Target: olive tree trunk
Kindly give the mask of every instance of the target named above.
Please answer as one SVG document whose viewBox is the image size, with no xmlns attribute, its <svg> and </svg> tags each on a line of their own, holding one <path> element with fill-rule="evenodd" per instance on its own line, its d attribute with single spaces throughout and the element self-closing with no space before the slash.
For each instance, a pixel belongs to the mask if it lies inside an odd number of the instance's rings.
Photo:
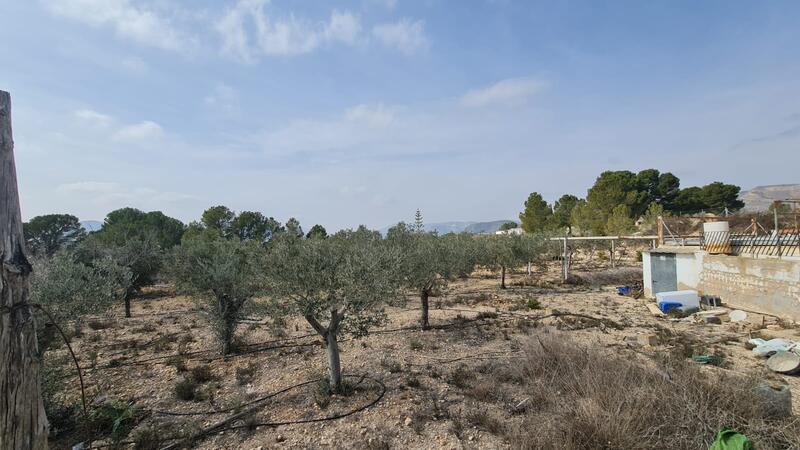
<svg viewBox="0 0 800 450">
<path fill-rule="evenodd" d="M 503 266 L 501 268 L 501 284 L 500 288 L 502 289 L 506 289 L 506 285 L 505 281 L 506 277 L 506 268 L 507 267 Z"/>
<path fill-rule="evenodd" d="M 422 329 L 429 329 L 429 293 L 427 289 L 423 289 L 420 291 L 421 309 L 421 314 L 420 325 Z"/>
<path fill-rule="evenodd" d="M 332 392 L 339 393 L 341 390 L 341 382 L 342 378 L 341 373 L 340 355 L 338 345 L 337 337 L 341 320 L 344 316 L 343 312 L 340 312 L 334 309 L 331 312 L 330 322 L 326 328 L 312 315 L 306 315 L 304 316 L 309 323 L 314 329 L 325 341 L 326 351 L 328 359 L 329 387 Z"/>
<path fill-rule="evenodd" d="M 13 149 L 10 96 L 7 92 L 0 91 L 0 257 L 2 264 L 0 271 L 0 396 L 0 449 L 47 449 L 48 424 L 41 397 L 39 380 L 40 358 L 36 337 L 33 312 L 29 304 L 29 278 L 32 268 L 26 257 L 25 252 Z"/>
</svg>

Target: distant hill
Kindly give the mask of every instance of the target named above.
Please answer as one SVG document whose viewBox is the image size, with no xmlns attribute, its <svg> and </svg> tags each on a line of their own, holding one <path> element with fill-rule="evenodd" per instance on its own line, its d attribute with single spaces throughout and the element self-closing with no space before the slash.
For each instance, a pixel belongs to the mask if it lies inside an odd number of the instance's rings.
<svg viewBox="0 0 800 450">
<path fill-rule="evenodd" d="M 80 221 L 80 225 L 88 232 L 97 231 L 102 227 L 103 223 L 104 222 L 93 220 L 86 220 L 84 221 Z"/>
<path fill-rule="evenodd" d="M 800 184 L 784 184 L 778 185 L 759 186 L 744 192 L 740 193 L 739 199 L 745 203 L 744 211 L 751 212 L 767 210 L 774 200 L 796 199 L 800 199 Z"/>
<path fill-rule="evenodd" d="M 499 220 L 495 221 L 484 222 L 466 221 L 460 221 L 433 223 L 425 223 L 425 229 L 428 231 L 435 231 L 440 235 L 451 233 L 467 232 L 476 234 L 489 233 L 493 233 L 499 229 L 501 225 L 512 220 Z M 385 235 L 390 227 L 385 227 L 379 231 Z"/>
</svg>

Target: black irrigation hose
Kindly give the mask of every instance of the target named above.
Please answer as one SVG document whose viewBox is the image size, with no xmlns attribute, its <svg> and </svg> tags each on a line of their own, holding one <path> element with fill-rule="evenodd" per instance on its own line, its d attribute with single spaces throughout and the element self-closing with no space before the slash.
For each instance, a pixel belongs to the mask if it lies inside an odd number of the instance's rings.
<svg viewBox="0 0 800 450">
<path fill-rule="evenodd" d="M 346 412 L 320 418 L 304 419 L 276 422 L 249 423 L 245 425 L 228 425 L 228 423 L 236 421 L 243 415 L 251 411 L 256 408 L 251 408 L 251 410 L 242 412 L 209 427 L 192 436 L 177 438 L 172 438 L 168 440 L 181 440 L 181 442 L 194 442 L 212 433 L 227 430 L 256 427 L 257 426 L 274 427 L 298 424 L 314 423 L 341 419 L 361 412 L 375 405 L 384 397 L 387 390 L 386 385 L 380 380 L 364 375 L 349 375 L 343 374 L 342 377 L 356 377 L 360 378 L 359 384 L 367 379 L 377 384 L 380 388 L 380 393 L 376 398 L 365 404 L 359 407 Z M 267 395 L 261 398 L 239 406 L 232 409 L 235 409 L 261 402 L 296 388 L 319 382 L 324 379 L 311 380 L 291 386 Z M 179 443 L 174 443 L 162 448 L 162 450 L 170 450 L 178 447 Z M 219 412 L 212 412 L 210 413 L 202 412 L 197 415 L 209 414 L 212 415 Z M 169 415 L 177 415 L 173 413 Z"/>
</svg>

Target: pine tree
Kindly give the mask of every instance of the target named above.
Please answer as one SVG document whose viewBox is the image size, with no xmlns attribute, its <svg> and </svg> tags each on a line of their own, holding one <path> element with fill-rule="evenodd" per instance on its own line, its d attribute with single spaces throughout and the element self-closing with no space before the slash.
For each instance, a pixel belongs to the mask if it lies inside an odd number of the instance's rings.
<svg viewBox="0 0 800 450">
<path fill-rule="evenodd" d="M 417 208 L 415 215 L 413 230 L 415 232 L 424 232 L 424 227 L 423 218 L 420 210 L 418 209 Z"/>
</svg>

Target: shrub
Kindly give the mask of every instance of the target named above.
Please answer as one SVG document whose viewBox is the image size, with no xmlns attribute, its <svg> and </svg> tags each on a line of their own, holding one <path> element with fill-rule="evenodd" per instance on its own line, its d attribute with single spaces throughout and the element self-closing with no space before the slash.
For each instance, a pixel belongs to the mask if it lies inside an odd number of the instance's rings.
<svg viewBox="0 0 800 450">
<path fill-rule="evenodd" d="M 384 357 L 380 363 L 382 367 L 392 374 L 397 373 L 402 371 L 402 367 L 400 363 L 395 360 L 390 358 Z"/>
<path fill-rule="evenodd" d="M 450 373 L 447 382 L 452 385 L 458 388 L 463 389 L 469 387 L 470 381 L 473 377 L 465 364 L 460 364 Z"/>
<path fill-rule="evenodd" d="M 110 402 L 102 405 L 93 411 L 90 417 L 90 422 L 91 428 L 97 431 L 109 434 L 114 442 L 118 442 L 128 434 L 135 420 L 137 414 L 137 410 L 132 403 L 114 402 Z"/>
<path fill-rule="evenodd" d="M 157 450 L 161 448 L 161 442 L 159 430 L 154 426 L 148 426 L 138 431 L 134 437 L 134 450 Z"/>
<path fill-rule="evenodd" d="M 190 378 L 186 378 L 177 383 L 175 387 L 175 393 L 178 399 L 186 401 L 194 400 L 196 396 L 197 392 L 198 384 L 195 380 Z"/>
<path fill-rule="evenodd" d="M 178 373 L 186 372 L 187 370 L 186 362 L 184 358 L 180 356 L 173 356 L 167 359 L 166 364 L 174 367 Z"/>
<path fill-rule="evenodd" d="M 193 367 L 190 373 L 191 377 L 195 382 L 200 383 L 205 383 L 214 379 L 214 375 L 209 366 L 205 365 L 197 366 Z"/>
<path fill-rule="evenodd" d="M 236 368 L 235 377 L 236 375 L 237 384 L 241 386 L 248 384 L 252 382 L 258 369 L 258 365 L 254 362 L 250 362 L 245 366 Z"/>
<path fill-rule="evenodd" d="M 541 307 L 541 305 L 538 299 L 534 297 L 530 297 L 526 300 L 525 304 L 527 308 L 533 310 L 542 308 Z"/>
<path fill-rule="evenodd" d="M 499 316 L 496 312 L 488 311 L 482 311 L 477 314 L 476 319 L 476 320 L 495 319 Z"/>
</svg>

